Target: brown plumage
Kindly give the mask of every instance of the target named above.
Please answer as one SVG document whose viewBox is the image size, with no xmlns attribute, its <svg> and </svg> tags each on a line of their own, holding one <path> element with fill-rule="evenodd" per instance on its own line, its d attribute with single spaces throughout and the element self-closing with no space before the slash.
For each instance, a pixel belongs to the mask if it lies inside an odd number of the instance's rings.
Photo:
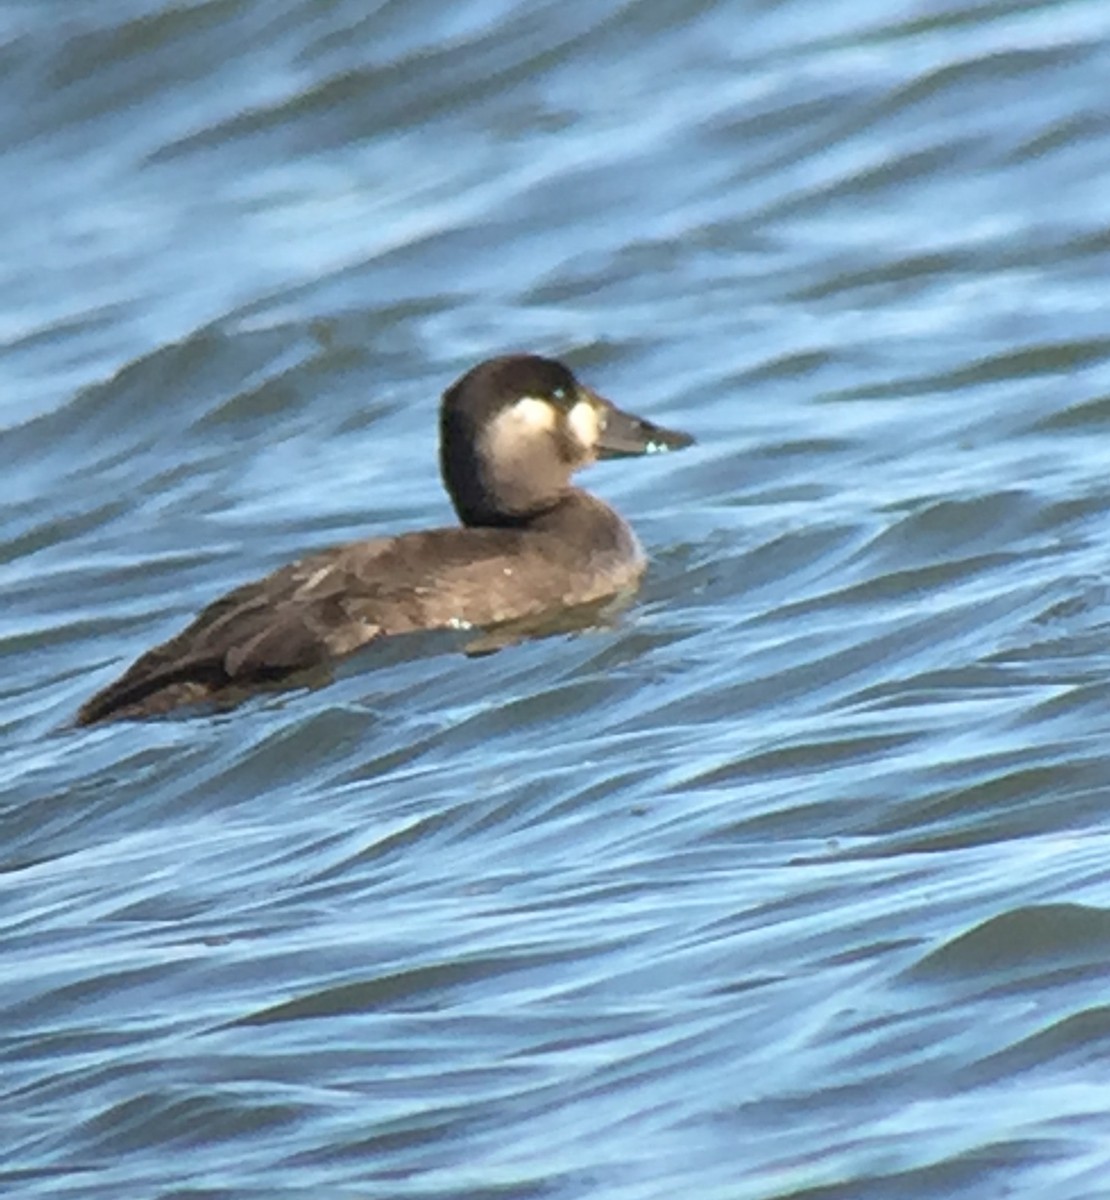
<svg viewBox="0 0 1110 1200">
<path fill-rule="evenodd" d="M 496 626 L 599 601 L 635 586 L 645 563 L 634 534 L 614 510 L 569 483 L 572 472 L 602 454 L 628 454 L 687 445 L 691 439 L 624 414 L 578 383 L 562 364 L 527 355 L 480 363 L 445 393 L 441 413 L 441 461 L 445 482 L 464 525 L 355 542 L 315 553 L 228 593 L 204 609 L 182 632 L 144 654 L 117 680 L 92 697 L 78 712 L 77 723 L 90 724 L 109 718 L 161 715 L 185 704 L 236 699 L 254 689 L 286 681 L 354 651 L 377 638 L 428 629 Z"/>
</svg>

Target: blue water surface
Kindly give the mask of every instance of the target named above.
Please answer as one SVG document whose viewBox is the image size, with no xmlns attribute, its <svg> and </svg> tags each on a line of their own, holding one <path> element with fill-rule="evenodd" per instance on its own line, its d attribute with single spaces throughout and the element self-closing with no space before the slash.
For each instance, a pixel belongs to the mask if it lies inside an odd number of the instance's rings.
<svg viewBox="0 0 1110 1200">
<path fill-rule="evenodd" d="M 1103 1200 L 1110 1188 L 1108 955 L 1110 951 L 1110 562 L 1108 232 L 1110 9 L 1099 0 L 471 2 L 316 0 L 29 0 L 0 7 L 0 1093 L 0 1192 L 23 1199 L 329 1197 L 507 1200 L 987 1200 L 1010 1196 Z M 557 355 L 616 403 L 697 435 L 681 455 L 597 466 L 585 481 L 632 520 L 653 562 L 639 598 L 616 624 L 468 658 L 455 637 L 419 637 L 356 656 L 328 687 L 260 696 L 234 712 L 73 729 L 78 704 L 217 595 L 314 547 L 452 520 L 436 471 L 436 397 L 467 366 L 508 349 Z"/>
</svg>

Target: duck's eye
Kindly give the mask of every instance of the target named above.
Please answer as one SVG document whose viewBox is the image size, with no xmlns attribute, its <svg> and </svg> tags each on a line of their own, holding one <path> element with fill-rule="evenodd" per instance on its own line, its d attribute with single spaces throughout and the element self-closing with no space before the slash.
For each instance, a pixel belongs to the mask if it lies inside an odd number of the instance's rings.
<svg viewBox="0 0 1110 1200">
<path fill-rule="evenodd" d="M 559 403 L 565 402 L 568 398 L 568 394 L 565 388 L 561 387 L 557 387 L 551 392 L 552 399 Z"/>
</svg>

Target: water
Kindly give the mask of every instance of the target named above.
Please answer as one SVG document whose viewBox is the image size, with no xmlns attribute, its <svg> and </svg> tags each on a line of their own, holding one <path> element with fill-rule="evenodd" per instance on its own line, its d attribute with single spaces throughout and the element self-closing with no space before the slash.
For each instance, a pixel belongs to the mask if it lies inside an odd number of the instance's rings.
<svg viewBox="0 0 1110 1200">
<path fill-rule="evenodd" d="M 1110 10 L 1098 0 L 940 2 L 410 3 L 112 0 L 86 6 L 39 0 L 0 8 L 0 500 L 0 779 L 0 1190 L 21 1197 L 302 1197 L 791 1200 L 1106 1196 L 1109 1186 L 1107 955 L 1110 951 L 1110 713 L 1108 225 Z M 217 594 L 315 546 L 449 520 L 435 468 L 435 396 L 471 362 L 514 347 L 558 354 L 619 404 L 697 434 L 699 446 L 670 458 L 598 466 L 587 482 L 631 517 L 654 562 L 640 599 L 615 630 L 556 637 L 471 660 L 448 638 L 418 639 L 352 660 L 328 689 L 259 698 L 233 714 L 71 730 L 80 701 Z"/>
</svg>

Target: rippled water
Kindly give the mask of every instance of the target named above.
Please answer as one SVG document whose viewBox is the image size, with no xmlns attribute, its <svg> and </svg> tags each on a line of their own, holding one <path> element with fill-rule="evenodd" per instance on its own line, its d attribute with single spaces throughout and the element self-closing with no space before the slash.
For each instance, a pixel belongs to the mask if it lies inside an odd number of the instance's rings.
<svg viewBox="0 0 1110 1200">
<path fill-rule="evenodd" d="M 1100 1 L 553 3 L 314 0 L 29 0 L 0 7 L 0 447 L 0 656 L 0 1191 L 22 1197 L 330 1197 L 882 1200 L 911 1197 L 1105 1197 L 1110 1191 L 1110 766 L 1105 745 L 1110 701 L 1110 325 L 1107 321 L 1110 7 Z M 261 698 L 232 714 L 71 730 L 77 704 L 216 594 L 315 546 L 449 519 L 435 467 L 435 397 L 468 364 L 511 347 L 558 354 L 618 403 L 696 433 L 700 445 L 674 458 L 599 466 L 587 482 L 631 517 L 655 562 L 640 599 L 616 629 L 547 639 L 471 660 L 448 638 L 413 639 L 354 659 L 330 688 Z"/>
</svg>

